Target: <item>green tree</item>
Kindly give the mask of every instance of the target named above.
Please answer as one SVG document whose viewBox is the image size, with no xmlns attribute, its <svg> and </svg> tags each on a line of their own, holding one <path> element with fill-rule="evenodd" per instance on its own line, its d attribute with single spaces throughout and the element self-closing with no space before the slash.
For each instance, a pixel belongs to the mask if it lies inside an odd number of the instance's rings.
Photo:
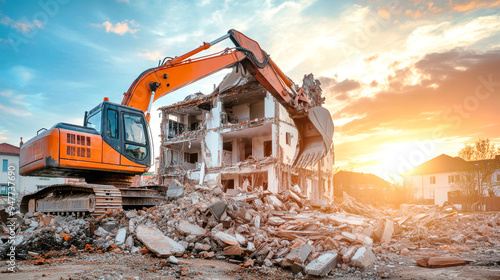
<svg viewBox="0 0 500 280">
<path fill-rule="evenodd" d="M 454 189 L 460 193 L 464 204 L 464 209 L 469 210 L 475 209 L 475 206 L 480 204 L 481 200 L 486 194 L 493 195 L 493 188 L 499 183 L 492 180 L 493 173 L 500 168 L 500 157 L 496 157 L 500 152 L 500 147 L 498 148 L 488 139 L 480 139 L 473 144 L 465 144 L 463 148 L 459 151 L 459 156 L 466 161 L 460 173 L 460 179 L 454 187 Z"/>
</svg>

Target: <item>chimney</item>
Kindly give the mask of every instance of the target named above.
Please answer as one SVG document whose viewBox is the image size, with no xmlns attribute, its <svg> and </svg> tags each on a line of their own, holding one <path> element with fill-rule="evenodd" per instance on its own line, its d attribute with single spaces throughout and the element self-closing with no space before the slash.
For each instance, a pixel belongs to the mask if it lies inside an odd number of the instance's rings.
<svg viewBox="0 0 500 280">
<path fill-rule="evenodd" d="M 23 141 L 21 136 L 20 139 L 20 147 L 19 145 L 20 149 L 23 145 Z"/>
</svg>

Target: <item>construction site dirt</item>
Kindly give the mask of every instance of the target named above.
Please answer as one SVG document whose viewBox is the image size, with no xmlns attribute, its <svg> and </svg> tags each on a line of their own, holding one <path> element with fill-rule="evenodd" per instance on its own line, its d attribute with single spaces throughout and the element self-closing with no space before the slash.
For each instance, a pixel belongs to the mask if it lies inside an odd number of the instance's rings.
<svg viewBox="0 0 500 280">
<path fill-rule="evenodd" d="M 312 208 L 298 186 L 281 194 L 259 190 L 230 196 L 218 188 L 186 184 L 176 190 L 177 195 L 169 198 L 167 202 L 145 210 L 111 211 L 97 218 L 88 217 L 58 216 L 35 213 L 15 216 L 18 227 L 15 233 L 16 272 L 9 274 L 7 261 L 2 264 L 2 279 L 175 279 L 307 279 L 317 277 L 329 278 L 368 279 L 498 279 L 500 272 L 500 213 L 462 214 L 450 207 L 403 205 L 397 209 L 377 209 L 354 200 L 346 194 L 342 203 L 319 209 Z M 2 246 L 1 259 L 9 260 L 9 246 Z M 7 243 L 9 229 L 2 223 L 3 241 Z"/>
</svg>

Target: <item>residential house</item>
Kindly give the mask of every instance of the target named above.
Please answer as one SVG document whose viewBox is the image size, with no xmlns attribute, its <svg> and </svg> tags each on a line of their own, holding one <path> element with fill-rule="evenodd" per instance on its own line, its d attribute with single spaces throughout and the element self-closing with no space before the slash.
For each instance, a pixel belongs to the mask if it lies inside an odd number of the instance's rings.
<svg viewBox="0 0 500 280">
<path fill-rule="evenodd" d="M 159 175 L 160 183 L 165 183 L 169 180 L 176 179 L 183 182 L 195 182 L 212 186 L 219 185 L 225 192 L 234 194 L 260 188 L 276 193 L 281 192 L 296 184 L 300 186 L 313 204 L 324 205 L 333 199 L 333 187 L 332 168 L 334 161 L 333 146 L 327 156 L 317 163 L 303 168 L 293 168 L 291 164 L 295 154 L 298 138 L 298 134 L 293 122 L 284 107 L 261 85 L 250 76 L 238 78 L 236 82 L 229 74 L 211 95 L 204 95 L 200 93 L 190 95 L 183 101 L 160 109 L 162 117 L 162 133 Z M 309 75 L 304 78 L 304 85 L 309 88 L 308 97 L 313 106 L 324 104 L 319 81 Z"/>
<path fill-rule="evenodd" d="M 343 196 L 344 192 L 350 196 L 360 201 L 367 203 L 387 202 L 389 198 L 392 187 L 391 183 L 373 174 L 367 173 L 361 173 L 341 170 L 334 174 L 334 186 L 335 198 L 340 200 Z"/>
<path fill-rule="evenodd" d="M 461 208 L 460 195 L 454 188 L 459 184 L 463 172 L 472 168 L 476 168 L 483 164 L 492 163 L 500 161 L 500 156 L 490 160 L 476 161 L 466 161 L 459 157 L 452 157 L 445 154 L 442 154 L 404 173 L 405 182 L 412 185 L 416 188 L 416 198 L 421 200 L 427 204 L 441 205 L 448 201 L 453 203 L 459 208 Z M 493 185 L 500 184 L 500 169 L 492 173 L 490 180 Z M 494 187 L 492 195 L 500 196 L 500 190 Z M 485 191 L 484 197 L 491 195 Z"/>
<path fill-rule="evenodd" d="M 11 181 L 10 186 L 14 186 L 17 192 L 16 195 L 22 195 L 33 192 L 48 185 L 65 183 L 65 178 L 59 178 L 33 177 L 19 175 L 19 162 L 20 148 L 16 146 L 6 143 L 0 143 L 0 160 L 1 164 L 0 181 L 0 192 L 2 196 L 7 196 L 9 191 L 8 186 Z M 9 170 L 14 172 L 14 175 L 9 176 Z M 13 178 L 15 180 L 8 180 Z"/>
</svg>

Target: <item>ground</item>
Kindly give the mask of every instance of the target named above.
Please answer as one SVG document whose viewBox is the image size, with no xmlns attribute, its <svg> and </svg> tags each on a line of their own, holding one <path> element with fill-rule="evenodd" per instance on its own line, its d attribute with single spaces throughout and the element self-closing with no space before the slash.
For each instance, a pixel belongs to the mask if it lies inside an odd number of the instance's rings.
<svg viewBox="0 0 500 280">
<path fill-rule="evenodd" d="M 41 265 L 36 265 L 34 261 L 18 261 L 19 273 L 4 273 L 7 268 L 3 263 L 1 278 L 5 280 L 32 279 L 158 279 L 299 279 L 321 279 L 312 277 L 307 278 L 279 268 L 255 267 L 248 269 L 244 268 L 239 265 L 220 260 L 191 258 L 179 258 L 179 264 L 169 264 L 165 260 L 149 255 L 127 255 L 108 252 L 104 254 L 77 253 L 73 256 L 52 259 Z M 397 256 L 395 264 L 384 267 L 371 267 L 364 271 L 356 271 L 348 274 L 339 267 L 323 280 L 336 278 L 349 279 L 439 279 L 500 279 L 500 256 L 490 256 L 497 261 L 478 261 L 465 266 L 438 268 L 433 269 L 416 266 L 415 259 L 422 255 L 417 251 L 405 256 Z"/>
</svg>

